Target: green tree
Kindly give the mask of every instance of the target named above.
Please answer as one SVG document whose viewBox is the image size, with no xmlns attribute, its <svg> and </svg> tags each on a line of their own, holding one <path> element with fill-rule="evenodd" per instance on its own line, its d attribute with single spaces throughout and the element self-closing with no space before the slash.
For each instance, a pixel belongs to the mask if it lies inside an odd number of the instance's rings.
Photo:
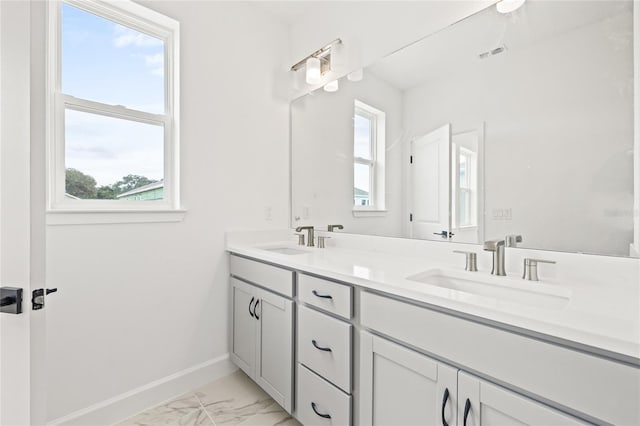
<svg viewBox="0 0 640 426">
<path fill-rule="evenodd" d="M 111 187 L 115 193 L 115 195 L 118 195 L 136 188 L 152 183 L 157 182 L 156 180 L 152 180 L 146 177 L 138 175 L 130 175 L 125 176 L 119 181 L 113 184 Z"/>
<path fill-rule="evenodd" d="M 97 194 L 96 198 L 99 199 L 114 199 L 116 198 L 116 194 L 112 186 L 108 186 L 104 185 L 106 186 L 99 186 L 97 190 Z"/>
<path fill-rule="evenodd" d="M 65 192 L 81 199 L 94 199 L 97 193 L 96 184 L 96 180 L 92 177 L 76 169 L 70 168 L 66 169 Z"/>
</svg>

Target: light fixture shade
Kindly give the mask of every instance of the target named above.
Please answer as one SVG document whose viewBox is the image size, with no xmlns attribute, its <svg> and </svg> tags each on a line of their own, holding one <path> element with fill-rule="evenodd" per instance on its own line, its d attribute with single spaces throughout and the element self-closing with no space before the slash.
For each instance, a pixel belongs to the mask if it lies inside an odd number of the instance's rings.
<svg viewBox="0 0 640 426">
<path fill-rule="evenodd" d="M 306 82 L 309 84 L 319 84 L 321 81 L 321 63 L 319 58 L 313 57 L 309 57 L 306 62 Z"/>
<path fill-rule="evenodd" d="M 363 69 L 361 68 L 352 72 L 347 75 L 348 80 L 351 81 L 355 82 L 360 81 L 363 79 Z"/>
<path fill-rule="evenodd" d="M 335 92 L 339 89 L 339 85 L 338 80 L 333 80 L 324 85 L 324 90 L 328 92 Z"/>
<path fill-rule="evenodd" d="M 502 0 L 496 3 L 496 8 L 499 13 L 507 14 L 514 11 L 519 8 L 524 4 L 526 0 Z"/>
</svg>

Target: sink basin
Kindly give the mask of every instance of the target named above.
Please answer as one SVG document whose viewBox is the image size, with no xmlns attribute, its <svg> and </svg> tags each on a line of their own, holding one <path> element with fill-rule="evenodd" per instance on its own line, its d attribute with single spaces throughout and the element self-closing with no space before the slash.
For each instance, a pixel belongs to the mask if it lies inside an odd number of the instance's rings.
<svg viewBox="0 0 640 426">
<path fill-rule="evenodd" d="M 530 282 L 510 277 L 499 277 L 488 275 L 482 275 L 478 272 L 472 272 L 437 269 L 433 269 L 407 277 L 408 280 L 447 289 L 453 291 L 448 295 L 453 298 L 464 299 L 467 294 L 489 298 L 499 301 L 511 302 L 538 307 L 553 307 L 560 308 L 566 305 L 571 298 L 571 290 L 554 285 L 537 282 Z"/>
<path fill-rule="evenodd" d="M 309 253 L 307 251 L 299 249 L 288 247 L 273 247 L 271 248 L 261 248 L 264 250 L 276 253 L 288 255 L 296 255 Z"/>
</svg>

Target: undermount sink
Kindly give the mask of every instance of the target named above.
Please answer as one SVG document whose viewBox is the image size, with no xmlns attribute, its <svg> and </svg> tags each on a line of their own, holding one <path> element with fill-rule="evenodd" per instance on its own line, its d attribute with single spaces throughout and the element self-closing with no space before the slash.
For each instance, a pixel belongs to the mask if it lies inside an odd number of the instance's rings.
<svg viewBox="0 0 640 426">
<path fill-rule="evenodd" d="M 288 255 L 296 255 L 309 253 L 307 251 L 299 249 L 288 247 L 270 247 L 268 248 L 262 248 L 262 250 L 264 250 L 276 253 Z"/>
<path fill-rule="evenodd" d="M 552 307 L 561 308 L 567 304 L 571 296 L 571 290 L 559 286 L 537 282 L 529 282 L 511 277 L 484 275 L 480 272 L 472 272 L 437 269 L 432 269 L 407 277 L 408 280 L 460 292 L 507 302 L 511 302 L 539 307 Z M 453 298 L 457 294 L 451 294 Z"/>
</svg>

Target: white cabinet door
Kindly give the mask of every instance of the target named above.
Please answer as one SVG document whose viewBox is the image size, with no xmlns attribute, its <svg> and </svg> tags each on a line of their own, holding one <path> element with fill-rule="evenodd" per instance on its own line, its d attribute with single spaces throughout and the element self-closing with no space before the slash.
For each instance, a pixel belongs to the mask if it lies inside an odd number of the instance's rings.
<svg viewBox="0 0 640 426">
<path fill-rule="evenodd" d="M 366 332 L 361 332 L 360 360 L 361 364 L 360 377 L 360 424 L 365 425 L 456 425 L 457 381 L 457 369 L 441 363 L 416 352 Z"/>
<path fill-rule="evenodd" d="M 583 425 L 587 424 L 571 416 L 565 414 L 520 395 L 497 386 L 461 371 L 458 376 L 458 426 L 499 426 L 507 425 L 512 426 L 523 425 L 540 426 Z"/>
<path fill-rule="evenodd" d="M 293 406 L 292 396 L 293 392 L 293 302 L 285 298 L 257 288 L 255 290 L 257 303 L 254 312 L 258 320 L 258 331 L 256 335 L 257 359 L 255 373 L 255 381 L 277 402 L 287 411 L 291 414 Z"/>
<path fill-rule="evenodd" d="M 233 297 L 232 344 L 233 348 L 232 353 L 232 359 L 248 376 L 253 377 L 255 373 L 256 359 L 257 359 L 256 336 L 258 323 L 253 312 L 257 298 L 254 293 L 255 287 L 231 277 Z"/>
</svg>

